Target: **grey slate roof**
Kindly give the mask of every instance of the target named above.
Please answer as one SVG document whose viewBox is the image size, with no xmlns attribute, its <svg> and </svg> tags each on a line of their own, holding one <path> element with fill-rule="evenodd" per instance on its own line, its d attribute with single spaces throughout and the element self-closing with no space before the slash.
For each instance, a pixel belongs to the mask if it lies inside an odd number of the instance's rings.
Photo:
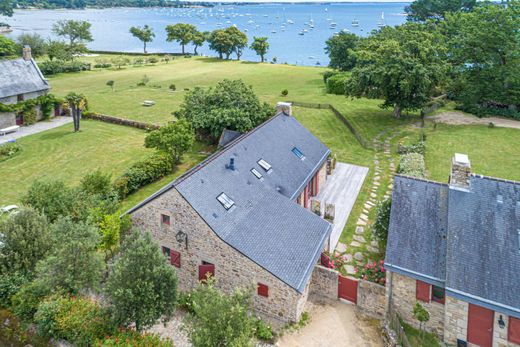
<svg viewBox="0 0 520 347">
<path fill-rule="evenodd" d="M 520 318 L 520 183 L 476 175 L 471 175 L 470 180 L 470 191 L 452 189 L 434 182 L 428 182 L 406 177 L 396 177 L 396 189 L 394 190 L 392 212 L 386 262 L 389 268 L 424 280 L 433 284 L 439 284 L 434 280 L 439 278 L 449 294 L 479 305 Z M 435 242 L 438 234 L 443 234 L 444 224 L 447 228 L 446 242 Z M 444 223 L 445 213 L 441 213 L 445 203 L 447 207 L 447 219 Z M 443 269 L 428 269 L 428 265 L 433 268 L 439 266 Z M 434 209 L 438 201 L 441 209 Z M 423 278 L 420 276 L 431 276 L 435 279 Z M 429 242 L 431 248 L 423 246 Z"/>
<path fill-rule="evenodd" d="M 225 146 L 240 136 L 242 133 L 232 130 L 224 129 L 219 139 L 218 147 L 220 148 Z"/>
<path fill-rule="evenodd" d="M 243 135 L 159 192 L 132 209 L 129 213 L 171 188 L 177 189 L 180 193 L 220 238 L 241 253 L 299 292 L 303 292 L 331 230 L 331 224 L 295 203 L 294 199 L 326 160 L 330 152 L 325 146 L 294 118 L 279 114 L 250 132 Z M 233 200 L 235 204 L 230 210 L 226 210 L 216 198 L 223 192 Z M 266 160 L 273 168 L 266 173 L 256 162 L 261 159 Z M 305 160 L 299 159 L 292 151 L 295 146 L 305 154 Z M 235 159 L 235 170 L 225 168 L 231 157 Z M 250 170 L 256 168 L 264 177 L 257 179 Z"/>
<path fill-rule="evenodd" d="M 48 90 L 50 87 L 34 61 L 33 59 L 27 61 L 22 58 L 18 59 L 12 60 L 0 60 L 0 98 L 2 98 L 33 92 Z"/>
</svg>

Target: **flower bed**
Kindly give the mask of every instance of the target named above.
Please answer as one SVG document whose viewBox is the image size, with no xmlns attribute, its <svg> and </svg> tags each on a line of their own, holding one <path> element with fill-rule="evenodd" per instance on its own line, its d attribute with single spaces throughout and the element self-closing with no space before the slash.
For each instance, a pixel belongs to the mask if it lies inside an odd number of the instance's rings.
<svg viewBox="0 0 520 347">
<path fill-rule="evenodd" d="M 378 284 L 385 285 L 386 281 L 386 271 L 384 267 L 384 260 L 380 260 L 379 262 L 375 261 L 371 263 L 368 263 L 364 266 L 357 267 L 356 270 L 357 277 L 361 278 L 361 279 L 373 282 Z"/>
</svg>

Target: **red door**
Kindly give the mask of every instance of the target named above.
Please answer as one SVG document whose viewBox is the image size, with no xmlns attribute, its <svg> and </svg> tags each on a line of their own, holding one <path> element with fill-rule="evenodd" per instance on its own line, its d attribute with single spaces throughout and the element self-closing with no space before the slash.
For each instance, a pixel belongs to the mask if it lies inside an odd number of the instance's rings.
<svg viewBox="0 0 520 347">
<path fill-rule="evenodd" d="M 492 347 L 494 313 L 493 311 L 473 304 L 469 304 L 468 319 L 468 342 L 476 345 L 482 347 Z"/>
<path fill-rule="evenodd" d="M 16 125 L 22 126 L 24 124 L 23 115 L 24 114 L 20 113 L 16 115 Z"/>
<path fill-rule="evenodd" d="M 215 268 L 214 264 L 202 264 L 204 265 L 199 265 L 199 273 L 198 275 L 199 281 L 204 281 L 206 280 L 208 275 L 212 277 L 214 277 L 215 273 Z"/>
<path fill-rule="evenodd" d="M 358 281 L 353 279 L 347 278 L 340 275 L 338 275 L 338 297 L 344 299 L 345 299 L 354 303 L 357 303 L 357 295 Z"/>
</svg>

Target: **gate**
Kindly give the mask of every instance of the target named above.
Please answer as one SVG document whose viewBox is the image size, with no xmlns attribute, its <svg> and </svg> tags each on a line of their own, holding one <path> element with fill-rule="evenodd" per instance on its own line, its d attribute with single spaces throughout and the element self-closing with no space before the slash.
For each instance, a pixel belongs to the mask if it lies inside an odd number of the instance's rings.
<svg viewBox="0 0 520 347">
<path fill-rule="evenodd" d="M 357 296 L 358 282 L 357 280 L 348 278 L 338 274 L 338 298 L 345 299 L 356 304 L 357 302 Z"/>
</svg>

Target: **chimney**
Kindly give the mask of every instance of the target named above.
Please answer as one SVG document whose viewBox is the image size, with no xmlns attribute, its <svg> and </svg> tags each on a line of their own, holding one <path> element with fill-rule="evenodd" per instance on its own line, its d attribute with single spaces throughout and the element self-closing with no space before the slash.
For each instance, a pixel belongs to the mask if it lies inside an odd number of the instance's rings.
<svg viewBox="0 0 520 347">
<path fill-rule="evenodd" d="M 28 61 L 32 59 L 32 55 L 30 46 L 28 45 L 24 45 L 23 48 L 23 59 L 26 61 Z"/>
<path fill-rule="evenodd" d="M 288 102 L 278 102 L 276 106 L 276 114 L 284 113 L 286 116 L 291 116 L 292 114 L 292 104 Z"/>
<path fill-rule="evenodd" d="M 233 171 L 235 170 L 234 159 L 235 158 L 230 158 L 229 164 L 226 164 L 226 168 Z"/>
<path fill-rule="evenodd" d="M 450 178 L 450 186 L 458 188 L 469 189 L 470 185 L 470 181 L 471 169 L 470 161 L 467 155 L 463 154 L 455 153 L 455 154 L 452 160 L 452 168 Z"/>
</svg>

